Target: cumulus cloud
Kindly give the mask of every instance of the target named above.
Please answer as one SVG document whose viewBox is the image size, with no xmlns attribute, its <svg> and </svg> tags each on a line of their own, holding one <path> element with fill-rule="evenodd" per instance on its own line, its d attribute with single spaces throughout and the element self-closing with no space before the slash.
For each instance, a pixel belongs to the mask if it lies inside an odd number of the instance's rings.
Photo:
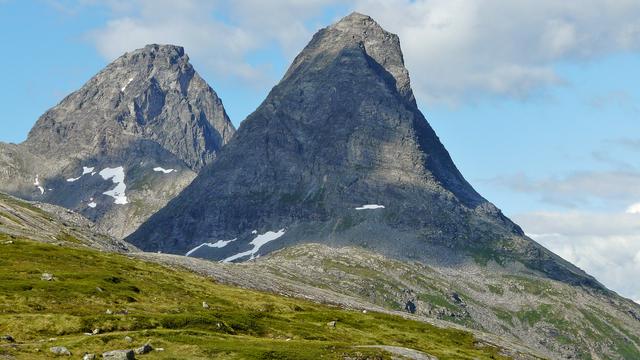
<svg viewBox="0 0 640 360">
<path fill-rule="evenodd" d="M 628 207 L 626 211 L 629 214 L 640 214 L 640 203 L 635 203 Z"/>
<path fill-rule="evenodd" d="M 281 51 L 290 54 L 312 34 L 304 23 L 317 16 L 323 6 L 330 5 L 332 0 L 318 0 L 306 2 L 283 0 L 264 2 L 242 0 L 236 1 L 215 1 L 193 0 L 174 1 L 166 0 L 140 0 L 128 1 L 113 0 L 97 3 L 106 7 L 111 15 L 106 24 L 90 32 L 88 38 L 106 59 L 112 60 L 124 53 L 151 43 L 183 45 L 192 58 L 197 58 L 197 62 L 205 66 L 218 78 L 232 78 L 245 81 L 245 85 L 264 86 L 270 85 L 274 80 L 268 75 L 272 59 L 256 60 L 250 57 L 261 51 Z M 88 5 L 97 5 L 93 1 Z"/>
<path fill-rule="evenodd" d="M 532 0 L 517 1 L 491 0 L 468 1 L 464 0 L 362 0 L 356 2 L 356 8 L 374 15 L 383 25 L 399 34 L 417 92 L 430 99 L 459 101 L 489 94 L 505 95 L 515 97 L 527 96 L 545 86 L 562 84 L 563 80 L 554 67 L 558 62 L 584 61 L 620 51 L 637 51 L 640 47 L 640 1 L 592 0 L 578 1 Z"/>
<path fill-rule="evenodd" d="M 261 86 L 267 85 L 264 81 L 271 59 L 256 62 L 250 55 L 277 50 L 284 55 L 276 61 L 290 61 L 319 27 L 327 25 L 325 15 L 330 9 L 341 8 L 343 14 L 355 10 L 371 15 L 387 29 L 400 35 L 405 56 L 416 94 L 422 101 L 456 103 L 493 95 L 525 98 L 541 89 L 565 83 L 555 68 L 557 63 L 578 62 L 605 56 L 609 54 L 640 49 L 640 2 L 633 0 L 586 0 L 578 2 L 547 0 L 525 0 L 516 2 L 507 0 L 347 0 L 277 0 L 271 1 L 241 0 L 186 0 L 182 1 L 154 0 L 78 0 L 80 4 L 106 5 L 110 13 L 108 23 L 91 32 L 90 39 L 107 60 L 151 42 L 181 44 L 216 76 L 235 76 Z M 617 100 L 620 94 L 613 94 L 599 99 L 593 99 L 594 105 Z M 275 79 L 268 79 L 270 86 Z"/>
<path fill-rule="evenodd" d="M 562 257 L 578 266 L 592 275 L 608 287 L 631 299 L 640 299 L 640 282 L 634 280 L 640 278 L 640 213 L 621 213 L 615 214 L 580 212 L 533 212 L 513 217 L 532 238 Z"/>
<path fill-rule="evenodd" d="M 259 70 L 247 64 L 242 58 L 246 53 L 258 46 L 257 39 L 249 32 L 237 27 L 230 26 L 221 21 L 217 21 L 211 17 L 216 7 L 203 1 L 164 1 L 137 0 L 131 3 L 112 1 L 107 4 L 114 15 L 104 27 L 96 29 L 88 34 L 89 39 L 94 43 L 98 51 L 108 60 L 112 60 L 126 52 L 139 48 L 151 43 L 183 45 L 190 55 L 198 57 L 218 74 L 231 74 L 244 78 L 254 78 L 259 76 Z"/>
<path fill-rule="evenodd" d="M 493 185 L 500 186 L 516 192 L 537 195 L 543 201 L 552 204 L 570 207 L 575 207 L 596 202 L 604 202 L 614 204 L 627 203 L 631 199 L 640 199 L 640 172 L 633 170 L 621 170 L 617 171 L 588 171 L 576 172 L 564 177 L 534 179 L 523 174 L 497 177 L 489 181 Z"/>
</svg>

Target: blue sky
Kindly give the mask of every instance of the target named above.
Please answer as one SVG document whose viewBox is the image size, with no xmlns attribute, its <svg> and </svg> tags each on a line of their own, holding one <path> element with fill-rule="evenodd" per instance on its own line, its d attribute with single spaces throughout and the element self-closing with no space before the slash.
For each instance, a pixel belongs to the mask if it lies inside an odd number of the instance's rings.
<svg viewBox="0 0 640 360">
<path fill-rule="evenodd" d="M 236 127 L 261 102 L 314 32 L 355 9 L 373 16 L 385 29 L 399 34 L 420 107 L 467 179 L 485 196 L 521 224 L 535 239 L 592 273 L 613 288 L 634 299 L 640 299 L 640 285 L 627 285 L 623 277 L 640 273 L 640 216 L 630 208 L 640 200 L 640 4 L 633 1 L 586 0 L 573 6 L 549 0 L 513 2 L 506 0 L 437 0 L 271 1 L 180 1 L 121 0 L 32 1 L 0 0 L 0 32 L 5 54 L 0 59 L 4 85 L 0 90 L 4 104 L 0 124 L 0 141 L 21 142 L 37 118 L 122 53 L 152 42 L 183 44 L 196 69 L 218 93 Z"/>
</svg>

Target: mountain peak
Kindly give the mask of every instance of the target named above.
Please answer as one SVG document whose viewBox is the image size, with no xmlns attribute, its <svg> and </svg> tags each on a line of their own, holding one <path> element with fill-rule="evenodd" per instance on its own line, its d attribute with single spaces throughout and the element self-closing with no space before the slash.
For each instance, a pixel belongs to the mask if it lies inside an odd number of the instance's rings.
<svg viewBox="0 0 640 360">
<path fill-rule="evenodd" d="M 45 151 L 65 157 L 68 153 L 78 149 L 90 150 L 97 148 L 111 150 L 121 147 L 124 137 L 106 134 L 126 134 L 158 143 L 185 162 L 192 169 L 197 171 L 214 158 L 216 152 L 230 137 L 234 131 L 221 102 L 214 90 L 195 72 L 183 47 L 174 45 L 150 44 L 120 56 L 91 79 L 80 89 L 67 97 L 59 104 L 41 117 L 31 131 L 26 143 L 41 152 Z"/>
<path fill-rule="evenodd" d="M 447 151 L 415 103 L 397 36 L 386 31 L 365 15 L 355 13 L 319 31 L 296 58 L 282 81 L 274 87 L 260 107 L 245 120 L 233 138 L 182 193 L 140 227 L 127 239 L 146 250 L 179 253 L 225 261 L 245 260 L 297 243 L 320 242 L 337 246 L 363 246 L 389 256 L 422 261 L 453 259 L 464 262 L 466 256 L 517 260 L 556 279 L 588 284 L 594 281 L 578 269 L 558 258 L 525 237 L 521 229 L 473 189 L 458 170 Z"/>
<path fill-rule="evenodd" d="M 354 12 L 335 23 L 317 32 L 311 41 L 294 61 L 287 73 L 285 79 L 300 71 L 307 69 L 317 69 L 329 64 L 346 49 L 359 49 L 393 77 L 397 91 L 410 103 L 415 104 L 414 96 L 410 84 L 409 74 L 404 64 L 404 60 L 398 36 L 385 30 L 374 20 L 370 17 L 360 13 Z"/>
<path fill-rule="evenodd" d="M 374 20 L 369 16 L 361 13 L 356 12 L 352 12 L 352 13 L 344 17 L 332 25 L 329 26 L 329 28 L 334 28 L 339 29 L 343 31 L 356 32 L 360 32 L 365 31 L 369 28 L 377 28 L 382 29 L 382 27 Z"/>
<path fill-rule="evenodd" d="M 56 204 L 78 211 L 115 236 L 124 236 L 186 186 L 200 169 L 213 160 L 235 131 L 217 94 L 198 74 L 190 63 L 184 50 L 181 46 L 152 44 L 122 55 L 40 117 L 30 132 L 26 141 L 19 145 L 16 151 L 0 148 L 0 164 L 4 156 L 9 158 L 9 166 L 22 176 L 19 180 L 0 171 L 0 190 L 30 199 Z M 117 199 L 111 199 L 104 180 L 113 179 L 104 177 L 116 170 L 121 181 Z"/>
<path fill-rule="evenodd" d="M 181 46 L 169 44 L 157 44 L 153 43 L 155 44 L 148 44 L 143 47 L 143 48 L 135 50 L 134 52 L 138 51 L 151 52 L 167 52 L 174 51 L 180 54 L 180 55 L 184 55 L 184 48 Z"/>
<path fill-rule="evenodd" d="M 134 65 L 140 63 L 147 64 L 151 64 L 155 66 L 165 66 L 172 67 L 172 65 L 178 65 L 189 66 L 189 57 L 185 52 L 182 46 L 167 44 L 149 44 L 141 48 L 125 53 L 113 62 L 113 66 L 120 67 L 125 67 Z"/>
<path fill-rule="evenodd" d="M 177 57 L 181 57 L 186 56 L 185 54 L 184 47 L 170 44 L 148 44 L 143 47 L 127 53 L 124 55 L 134 55 L 143 54 L 160 56 Z"/>
</svg>

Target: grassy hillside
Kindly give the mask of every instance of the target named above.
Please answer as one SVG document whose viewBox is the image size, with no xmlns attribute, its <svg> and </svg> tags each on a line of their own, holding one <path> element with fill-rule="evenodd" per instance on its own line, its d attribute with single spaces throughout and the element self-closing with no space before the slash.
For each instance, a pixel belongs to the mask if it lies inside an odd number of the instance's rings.
<svg viewBox="0 0 640 360">
<path fill-rule="evenodd" d="M 186 271 L 173 269 L 120 255 L 86 249 L 65 247 L 19 239 L 7 244 L 8 236 L 0 236 L 0 334 L 11 334 L 16 340 L 15 345 L 0 341 L 0 358 L 37 359 L 50 357 L 49 347 L 66 345 L 77 359 L 85 352 L 100 353 L 104 351 L 137 347 L 148 341 L 155 347 L 165 349 L 138 357 L 152 359 L 329 359 L 360 358 L 383 359 L 391 357 L 380 350 L 355 347 L 361 345 L 389 345 L 406 347 L 422 351 L 442 359 L 502 359 L 498 348 L 477 342 L 471 334 L 457 330 L 443 329 L 389 315 L 345 310 L 290 298 L 221 285 Z M 55 278 L 51 281 L 41 280 L 42 273 L 51 273 Z M 100 330 L 98 335 L 84 335 L 95 329 Z M 211 306 L 208 310 L 202 307 L 203 300 Z M 132 337 L 133 343 L 125 342 L 125 336 Z M 335 328 L 327 324 L 337 320 Z"/>
</svg>

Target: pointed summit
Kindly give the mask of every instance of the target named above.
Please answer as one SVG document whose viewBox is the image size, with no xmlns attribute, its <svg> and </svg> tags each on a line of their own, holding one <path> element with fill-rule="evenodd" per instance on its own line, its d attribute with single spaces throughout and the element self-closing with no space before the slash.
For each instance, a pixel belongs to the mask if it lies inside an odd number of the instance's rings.
<svg viewBox="0 0 640 360">
<path fill-rule="evenodd" d="M 364 53 L 378 64 L 392 76 L 397 90 L 409 102 L 415 104 L 415 100 L 410 84 L 409 74 L 405 66 L 398 36 L 386 31 L 369 16 L 354 12 L 332 25 L 319 31 L 305 48 L 296 58 L 288 71 L 285 75 L 285 79 L 293 75 L 303 64 L 305 68 L 310 66 L 319 67 L 324 66 L 346 49 L 353 48 L 360 48 Z"/>
<path fill-rule="evenodd" d="M 145 139 L 158 143 L 183 161 L 192 169 L 197 171 L 215 157 L 215 152 L 230 139 L 234 130 L 218 96 L 200 76 L 196 73 L 182 47 L 171 45 L 160 45 L 154 44 L 125 54 L 114 61 L 86 83 L 82 88 L 68 96 L 59 104 L 45 113 L 37 122 L 30 132 L 25 144 L 34 151 L 63 157 L 70 153 L 93 151 L 98 148 L 102 151 L 113 151 L 126 141 L 126 136 L 114 138 L 116 134 L 131 135 L 137 139 Z"/>
<path fill-rule="evenodd" d="M 184 188 L 201 168 L 213 160 L 222 146 L 227 143 L 235 131 L 218 96 L 193 68 L 183 48 L 178 46 L 152 44 L 125 54 L 108 65 L 78 90 L 69 95 L 39 118 L 24 143 L 12 146 L 0 144 L 0 169 L 0 190 L 31 200 L 48 202 L 75 210 L 98 223 L 99 227 L 117 237 L 126 236 L 144 220 Z"/>
<path fill-rule="evenodd" d="M 124 54 L 119 59 L 122 63 L 144 61 L 151 63 L 157 58 L 168 60 L 169 63 L 176 63 L 179 59 L 184 58 L 184 62 L 189 60 L 182 46 L 167 44 L 148 44 L 142 48 L 131 51 Z"/>
<path fill-rule="evenodd" d="M 243 122 L 235 137 L 180 195 L 145 223 L 127 239 L 145 250 L 171 252 L 228 261 L 244 261 L 274 250 L 300 243 L 317 242 L 335 246 L 361 246 L 389 256 L 428 262 L 449 259 L 462 262 L 471 257 L 518 261 L 551 277 L 574 283 L 595 283 L 593 279 L 524 236 L 521 229 L 475 191 L 458 170 L 433 130 L 415 104 L 397 36 L 387 32 L 367 16 L 355 13 L 317 33 L 296 59 L 279 84 L 275 86 L 260 107 Z"/>
</svg>

